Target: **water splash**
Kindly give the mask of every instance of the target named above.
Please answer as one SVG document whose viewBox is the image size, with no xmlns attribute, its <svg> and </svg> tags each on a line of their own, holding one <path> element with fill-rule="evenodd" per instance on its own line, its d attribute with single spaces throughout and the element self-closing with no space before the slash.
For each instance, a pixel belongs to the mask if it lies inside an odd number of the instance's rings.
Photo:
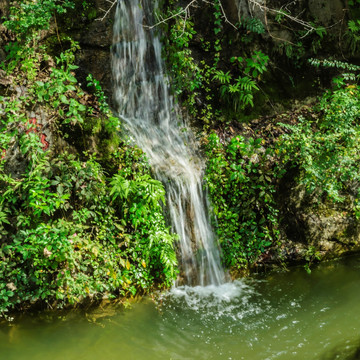
<svg viewBox="0 0 360 360">
<path fill-rule="evenodd" d="M 222 318 L 230 318 L 234 320 L 238 320 L 240 316 L 243 317 L 247 314 L 254 313 L 262 310 L 250 301 L 255 295 L 254 287 L 241 280 L 225 283 L 218 285 L 197 286 L 191 287 L 186 285 L 171 289 L 170 291 L 161 295 L 158 303 L 166 304 L 165 306 L 179 307 L 184 310 L 197 312 L 198 316 L 202 317 L 206 320 L 218 320 Z"/>
<path fill-rule="evenodd" d="M 118 114 L 125 124 L 135 142 L 147 155 L 155 176 L 165 185 L 167 196 L 167 205 L 173 230 L 180 236 L 180 249 L 184 283 L 194 285 L 222 284 L 226 277 L 220 263 L 220 254 L 210 225 L 207 208 L 207 201 L 202 188 L 203 164 L 198 155 L 193 135 L 180 115 L 169 92 L 168 79 L 165 74 L 161 54 L 162 50 L 159 38 L 155 31 L 145 26 L 153 23 L 152 15 L 156 6 L 156 1 L 150 0 L 137 1 L 133 0 L 122 0 L 118 2 L 114 27 L 114 42 L 112 56 L 112 64 L 114 83 L 114 96 Z"/>
</svg>

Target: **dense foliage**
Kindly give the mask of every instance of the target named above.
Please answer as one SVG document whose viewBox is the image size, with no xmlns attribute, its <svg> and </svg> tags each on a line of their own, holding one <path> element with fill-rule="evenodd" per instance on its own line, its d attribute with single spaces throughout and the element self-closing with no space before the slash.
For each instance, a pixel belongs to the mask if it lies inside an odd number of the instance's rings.
<svg viewBox="0 0 360 360">
<path fill-rule="evenodd" d="M 171 70 L 172 82 L 176 95 L 198 125 L 207 130 L 236 121 L 242 121 L 276 108 L 276 102 L 285 103 L 293 96 L 305 97 L 322 83 L 328 85 L 328 76 L 319 76 L 319 72 L 309 71 L 308 64 L 309 56 L 332 60 L 356 55 L 359 48 L 359 0 L 349 1 L 343 12 L 337 9 L 337 13 L 330 15 L 332 5 L 324 5 L 324 15 L 320 16 L 319 4 L 311 4 L 305 9 L 303 3 L 295 1 L 280 5 L 276 0 L 267 2 L 248 0 L 239 2 L 215 0 L 210 2 L 201 0 L 185 1 L 170 0 L 165 2 L 166 6 L 159 16 L 159 25 L 163 25 L 166 36 L 164 37 L 165 47 L 164 55 Z"/>
<path fill-rule="evenodd" d="M 66 13 L 68 9 L 74 8 L 75 4 L 72 0 L 55 1 L 53 0 L 38 0 L 36 1 L 23 1 L 19 3 L 12 1 L 9 18 L 4 22 L 7 28 L 15 33 L 18 39 L 25 40 L 26 43 L 34 39 L 35 40 L 39 35 L 39 31 L 49 29 L 52 18 L 56 13 L 61 14 Z"/>
<path fill-rule="evenodd" d="M 232 138 L 226 146 L 221 144 L 217 135 L 213 132 L 208 138 L 206 155 L 208 160 L 206 172 L 206 180 L 212 202 L 215 217 L 214 224 L 217 228 L 219 239 L 223 251 L 226 267 L 239 268 L 255 263 L 266 248 L 275 243 L 278 237 L 278 211 L 273 197 L 275 190 L 275 181 L 273 166 L 271 162 L 272 148 L 265 149 L 262 145 L 262 139 L 245 138 L 239 135 Z"/>
<path fill-rule="evenodd" d="M 206 153 L 207 159 L 206 180 L 213 206 L 214 221 L 223 251 L 226 265 L 230 267 L 245 267 L 258 261 L 269 246 L 276 247 L 279 239 L 279 209 L 281 205 L 276 203 L 275 194 L 282 191 L 278 187 L 280 178 L 294 168 L 297 175 L 292 181 L 302 185 L 319 205 L 327 199 L 337 202 L 346 202 L 349 215 L 359 219 L 360 186 L 359 155 L 360 131 L 359 126 L 360 106 L 359 85 L 347 83 L 343 77 L 338 77 L 333 79 L 336 85 L 324 94 L 310 113 L 311 117 L 299 116 L 294 124 L 281 123 L 277 125 L 284 129 L 280 137 L 267 143 L 259 138 L 255 139 L 237 135 L 222 144 L 215 133 L 210 134 L 206 141 Z M 304 259 L 309 263 L 320 257 L 317 249 L 312 245 L 304 252 Z M 353 69 L 358 70 L 356 66 L 346 64 L 346 70 Z M 350 78 L 358 79 L 354 72 Z"/>
<path fill-rule="evenodd" d="M 254 106 L 254 95 L 259 89 L 258 85 L 267 69 L 269 57 L 260 50 L 249 53 L 248 49 L 244 47 L 234 56 L 229 56 L 229 51 L 234 33 L 239 32 L 250 42 L 253 35 L 265 32 L 261 21 L 245 21 L 238 23 L 227 33 L 228 26 L 224 22 L 221 2 L 218 0 L 201 5 L 203 12 L 209 17 L 205 20 L 211 23 L 211 29 L 199 42 L 197 29 L 200 21 L 192 17 L 182 16 L 183 8 L 178 6 L 176 1 L 170 1 L 167 12 L 164 16 L 170 18 L 165 30 L 169 35 L 164 39 L 166 43 L 166 50 L 165 57 L 172 71 L 172 84 L 177 96 L 186 107 L 187 111 L 205 128 L 211 128 L 218 123 L 246 108 Z M 195 42 L 202 55 L 201 60 L 197 60 L 192 51 Z"/>
<path fill-rule="evenodd" d="M 359 125 L 360 115 L 360 90 L 358 84 L 339 85 L 332 91 L 326 92 L 322 97 L 317 107 L 321 115 L 314 119 L 307 119 L 300 117 L 296 125 L 282 125 L 291 132 L 284 135 L 278 145 L 282 158 L 282 162 L 297 167 L 300 171 L 298 181 L 306 186 L 308 191 L 315 194 L 320 198 L 323 194 L 335 201 L 344 201 L 344 194 L 350 194 L 354 205 L 356 209 L 359 198 L 359 190 L 360 173 L 359 169 L 360 151 L 359 143 L 360 137 L 360 129 Z"/>
<path fill-rule="evenodd" d="M 175 236 L 170 233 L 163 217 L 164 189 L 161 183 L 151 178 L 149 166 L 141 150 L 120 139 L 121 127 L 119 120 L 112 115 L 100 86 L 92 76 L 88 76 L 88 90 L 81 88 L 75 76 L 75 54 L 79 46 L 70 39 L 62 38 L 63 50 L 54 58 L 48 54 L 46 40 L 40 41 L 40 30 L 47 29 L 54 12 L 62 13 L 73 4 L 69 1 L 25 1 L 20 4 L 14 2 L 9 19 L 5 24 L 13 40 L 6 45 L 7 58 L 1 65 L 0 134 L 0 315 L 5 315 L 7 311 L 41 301 L 61 307 L 88 299 L 94 299 L 145 292 L 156 286 L 169 286 L 176 275 L 176 258 L 173 246 Z"/>
<path fill-rule="evenodd" d="M 297 176 L 291 181 L 302 185 L 319 205 L 326 198 L 335 202 L 345 202 L 350 212 L 349 216 L 359 217 L 360 184 L 359 157 L 360 130 L 359 125 L 360 108 L 359 85 L 342 85 L 343 80 L 335 79 L 338 85 L 331 91 L 326 92 L 312 111 L 309 119 L 301 115 L 293 125 L 282 123 L 278 125 L 284 128 L 283 133 L 276 141 L 265 142 L 260 138 L 254 138 L 237 135 L 222 144 L 216 134 L 212 133 L 207 137 L 205 147 L 207 160 L 206 181 L 213 208 L 214 222 L 222 249 L 226 266 L 233 268 L 242 268 L 257 262 L 269 247 L 277 248 L 280 239 L 279 224 L 279 209 L 281 205 L 276 202 L 276 192 L 281 192 L 278 186 L 283 175 L 288 173 L 293 167 Z M 319 256 L 318 250 L 312 245 L 304 253 L 304 259 L 309 263 Z"/>
</svg>

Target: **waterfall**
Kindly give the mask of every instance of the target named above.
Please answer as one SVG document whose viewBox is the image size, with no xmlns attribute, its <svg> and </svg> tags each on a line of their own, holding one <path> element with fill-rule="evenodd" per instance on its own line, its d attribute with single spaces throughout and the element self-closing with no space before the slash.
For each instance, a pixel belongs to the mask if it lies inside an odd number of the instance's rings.
<svg viewBox="0 0 360 360">
<path fill-rule="evenodd" d="M 172 230 L 179 235 L 180 263 L 183 282 L 189 285 L 197 285 L 222 284 L 225 280 L 225 274 L 220 263 L 220 253 L 209 221 L 207 201 L 202 188 L 203 163 L 198 155 L 194 136 L 180 115 L 169 91 L 169 80 L 166 76 L 161 53 L 161 43 L 156 31 L 146 26 L 152 24 L 152 15 L 156 7 L 156 0 L 118 0 L 114 29 L 114 39 L 112 53 L 112 64 L 114 84 L 114 96 L 117 114 L 121 118 L 134 142 L 146 153 L 155 176 L 164 184 L 167 196 L 167 204 Z"/>
</svg>

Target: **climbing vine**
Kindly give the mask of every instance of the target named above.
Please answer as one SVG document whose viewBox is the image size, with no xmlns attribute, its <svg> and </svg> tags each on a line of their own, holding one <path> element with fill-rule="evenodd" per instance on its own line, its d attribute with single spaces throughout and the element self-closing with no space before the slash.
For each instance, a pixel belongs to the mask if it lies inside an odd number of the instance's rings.
<svg viewBox="0 0 360 360">
<path fill-rule="evenodd" d="M 219 239 L 223 252 L 225 265 L 231 268 L 243 268 L 255 263 L 268 247 L 276 243 L 279 235 L 278 226 L 278 211 L 274 198 L 276 179 L 275 173 L 269 158 L 272 152 L 271 148 L 265 149 L 262 145 L 263 141 L 260 137 L 256 139 L 250 138 L 246 139 L 240 135 L 233 137 L 227 145 L 222 145 L 217 135 L 213 133 L 208 136 L 206 147 L 206 154 L 208 159 L 205 179 L 210 196 L 214 215 L 214 225 L 217 229 Z"/>
</svg>

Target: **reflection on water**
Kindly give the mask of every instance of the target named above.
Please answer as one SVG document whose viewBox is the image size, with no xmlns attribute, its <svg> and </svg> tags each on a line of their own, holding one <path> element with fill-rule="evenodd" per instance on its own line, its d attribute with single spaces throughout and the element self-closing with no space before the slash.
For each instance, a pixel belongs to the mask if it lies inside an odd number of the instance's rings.
<svg viewBox="0 0 360 360">
<path fill-rule="evenodd" d="M 40 359 L 98 359 L 182 359 L 317 359 L 321 360 L 344 359 L 358 359 L 360 343 L 360 258 L 356 257 L 321 265 L 309 275 L 301 268 L 282 273 L 273 274 L 216 286 L 198 287 L 180 287 L 160 296 L 155 303 L 149 299 L 133 305 L 132 309 L 122 310 L 111 308 L 86 314 L 79 312 L 24 317 L 16 320 L 11 324 L 0 326 L 0 359 Z"/>
</svg>

